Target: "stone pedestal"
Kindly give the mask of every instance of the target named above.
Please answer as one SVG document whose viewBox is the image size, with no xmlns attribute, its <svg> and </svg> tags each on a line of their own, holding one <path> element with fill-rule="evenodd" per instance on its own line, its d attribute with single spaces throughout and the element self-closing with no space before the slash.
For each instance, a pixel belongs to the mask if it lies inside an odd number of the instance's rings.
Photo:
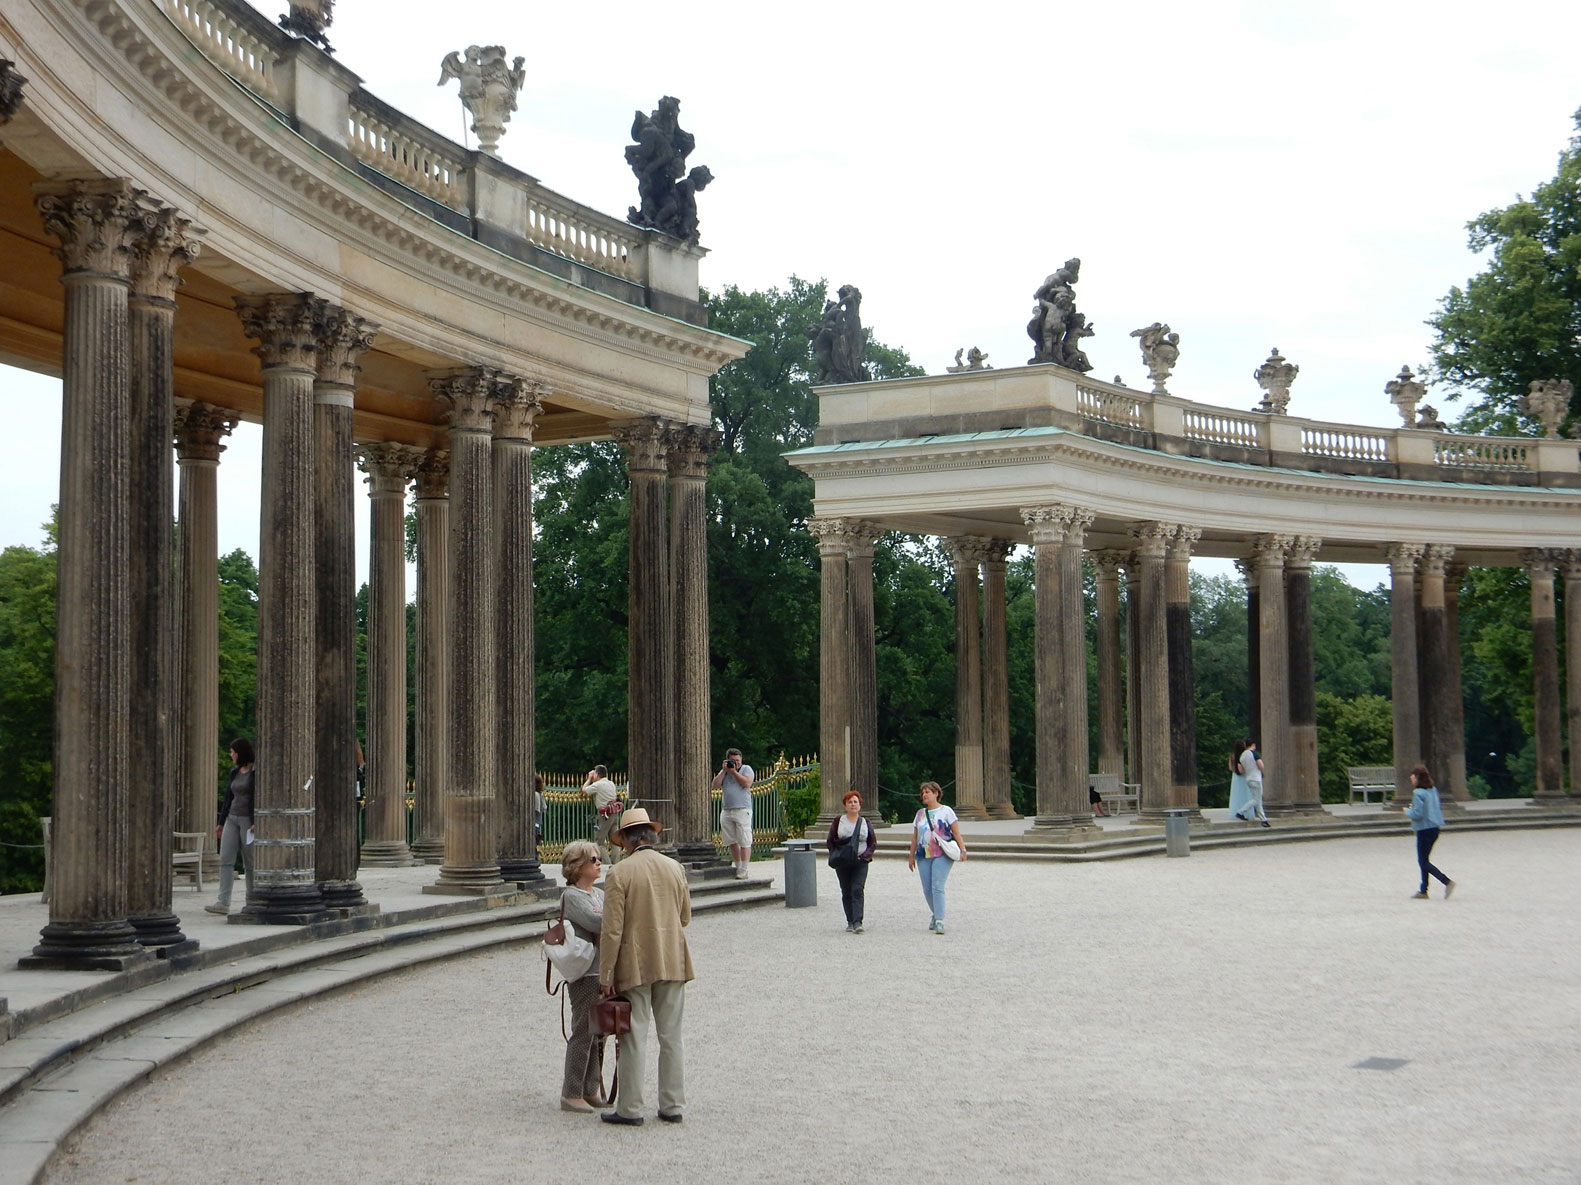
<svg viewBox="0 0 1581 1185">
<path fill-rule="evenodd" d="M 989 540 L 982 559 L 983 586 L 984 782 L 985 809 L 991 819 L 1020 819 L 1013 805 L 1009 723 L 1009 694 L 1006 611 L 1006 562 L 1012 546 L 1006 539 Z"/>
<path fill-rule="evenodd" d="M 361 445 L 359 466 L 367 476 L 370 501 L 370 536 L 366 679 L 366 767 L 361 865 L 369 867 L 405 867 L 416 863 L 408 843 L 405 797 L 406 767 L 406 725 L 405 494 L 407 482 L 421 460 L 420 450 L 393 444 Z"/>
<path fill-rule="evenodd" d="M 1391 572 L 1390 608 L 1391 612 L 1391 675 L 1395 788 L 1388 809 L 1403 809 L 1409 805 L 1412 793 L 1409 773 L 1422 759 L 1420 744 L 1421 731 L 1417 645 L 1415 576 L 1417 564 L 1425 550 L 1425 545 L 1414 543 L 1395 543 L 1385 549 Z"/>
<path fill-rule="evenodd" d="M 955 811 L 965 821 L 985 819 L 983 776 L 984 764 L 983 740 L 982 665 L 980 646 L 979 570 L 984 540 L 965 537 L 950 540 L 954 563 L 956 680 Z"/>
<path fill-rule="evenodd" d="M 1290 723 L 1289 727 L 1288 786 L 1292 812 L 1298 815 L 1325 815 L 1320 795 L 1315 704 L 1315 676 L 1311 605 L 1311 564 L 1323 541 L 1310 537 L 1295 537 L 1287 557 L 1285 582 L 1288 643 Z"/>
<path fill-rule="evenodd" d="M 236 306 L 247 336 L 258 340 L 264 395 L 258 625 L 258 759 L 254 822 L 255 894 L 237 917 L 241 921 L 296 925 L 324 917 L 324 907 L 316 876 L 315 767 L 316 641 L 314 383 L 317 372 L 317 302 L 306 293 L 237 297 Z"/>
<path fill-rule="evenodd" d="M 1168 653 L 1168 695 L 1170 707 L 1170 808 L 1189 810 L 1192 822 L 1203 821 L 1198 803 L 1194 668 L 1189 593 L 1189 562 L 1192 548 L 1202 535 L 1198 527 L 1179 526 L 1169 541 L 1165 569 L 1166 633 Z"/>
<path fill-rule="evenodd" d="M 1138 677 L 1137 715 L 1131 725 L 1138 734 L 1138 753 L 1140 772 L 1139 821 L 1160 823 L 1170 803 L 1171 765 L 1167 595 L 1165 561 L 1168 544 L 1177 529 L 1173 524 L 1154 522 L 1135 525 L 1130 531 L 1135 544 L 1138 581 L 1137 625 Z"/>
<path fill-rule="evenodd" d="M 1261 535 L 1254 540 L 1254 561 L 1257 567 L 1259 622 L 1259 667 L 1260 701 L 1259 753 L 1265 764 L 1263 784 L 1265 812 L 1272 817 L 1295 813 L 1290 795 L 1289 682 L 1289 648 L 1284 587 L 1284 561 L 1294 539 L 1286 535 Z"/>
<path fill-rule="evenodd" d="M 439 864 L 444 856 L 444 801 L 448 782 L 449 726 L 449 509 L 448 492 L 449 456 L 447 449 L 427 452 L 418 465 L 415 480 L 417 531 L 417 612 L 415 793 L 412 854 L 425 863 Z"/>
<path fill-rule="evenodd" d="M 1530 576 L 1532 652 L 1536 757 L 1536 784 L 1532 797 L 1533 805 L 1556 806 L 1565 804 L 1562 761 L 1557 639 L 1555 612 L 1554 581 L 1558 560 L 1554 552 L 1543 550 L 1528 550 L 1521 556 Z"/>
</svg>

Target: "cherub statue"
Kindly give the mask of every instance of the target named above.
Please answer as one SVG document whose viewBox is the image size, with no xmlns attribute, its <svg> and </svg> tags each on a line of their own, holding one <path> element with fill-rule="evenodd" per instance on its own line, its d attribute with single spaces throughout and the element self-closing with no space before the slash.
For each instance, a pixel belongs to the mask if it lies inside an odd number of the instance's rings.
<svg viewBox="0 0 1581 1185">
<path fill-rule="evenodd" d="M 466 48 L 465 57 L 454 51 L 444 57 L 439 85 L 443 86 L 453 78 L 460 80 L 460 100 L 473 119 L 472 130 L 479 137 L 479 150 L 490 155 L 497 155 L 499 141 L 512 114 L 517 108 L 517 94 L 525 83 L 524 57 L 518 55 L 511 66 L 506 66 L 506 49 L 500 45 L 482 47 L 474 45 Z"/>
<path fill-rule="evenodd" d="M 1035 354 L 1028 364 L 1051 363 L 1086 372 L 1092 366 L 1079 345 L 1080 339 L 1093 335 L 1094 329 L 1088 326 L 1086 318 L 1075 309 L 1073 285 L 1079 278 L 1080 258 L 1072 258 L 1045 279 L 1034 294 L 1036 302 L 1027 330 L 1035 345 Z"/>
<path fill-rule="evenodd" d="M 1132 331 L 1130 336 L 1141 339 L 1139 343 L 1144 363 L 1153 382 L 1153 394 L 1167 394 L 1165 384 L 1179 356 L 1179 334 L 1172 332 L 1169 325 L 1154 321 L 1150 326 Z"/>
<path fill-rule="evenodd" d="M 663 95 L 652 114 L 635 113 L 630 135 L 635 142 L 625 148 L 625 158 L 637 178 L 640 205 L 628 209 L 628 220 L 637 226 L 655 229 L 692 244 L 698 240 L 695 195 L 715 178 L 705 165 L 686 172 L 686 158 L 695 149 L 695 138 L 678 125 L 679 99 Z"/>
</svg>

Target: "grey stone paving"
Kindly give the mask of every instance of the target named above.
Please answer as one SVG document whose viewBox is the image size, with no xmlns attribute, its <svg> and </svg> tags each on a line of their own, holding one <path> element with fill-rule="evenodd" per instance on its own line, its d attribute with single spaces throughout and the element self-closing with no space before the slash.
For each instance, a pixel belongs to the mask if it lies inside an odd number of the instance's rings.
<svg viewBox="0 0 1581 1185">
<path fill-rule="evenodd" d="M 1575 876 L 1581 833 L 1566 831 L 1447 834 L 1435 855 L 1460 886 L 1453 900 L 1413 901 L 1415 863 L 1408 838 L 1358 839 L 1077 866 L 966 862 L 950 879 L 949 934 L 933 937 L 915 880 L 893 860 L 873 869 L 866 935 L 844 934 L 832 873 L 821 872 L 819 907 L 699 916 L 691 932 L 700 977 L 688 995 L 688 1106 L 684 1125 L 617 1129 L 557 1109 L 561 1039 L 536 950 L 494 952 L 396 976 L 259 1021 L 163 1072 L 94 1119 L 47 1178 L 60 1185 L 173 1179 L 311 1183 L 640 1179 L 652 1183 L 972 1180 L 1115 1182 L 1574 1182 L 1581 1178 L 1581 888 Z M 1354 1068 L 1366 1058 L 1405 1060 L 1394 1070 Z"/>
</svg>

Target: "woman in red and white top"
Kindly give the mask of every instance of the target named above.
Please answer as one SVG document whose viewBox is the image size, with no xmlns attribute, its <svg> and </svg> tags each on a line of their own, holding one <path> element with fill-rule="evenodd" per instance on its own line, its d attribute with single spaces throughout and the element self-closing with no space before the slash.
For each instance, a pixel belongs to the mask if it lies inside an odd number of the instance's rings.
<svg viewBox="0 0 1581 1185">
<path fill-rule="evenodd" d="M 931 913 L 929 931 L 943 935 L 946 902 L 945 885 L 953 863 L 966 858 L 966 850 L 958 819 L 953 809 L 939 803 L 940 789 L 938 783 L 929 781 L 922 784 L 919 791 L 922 803 L 913 820 L 915 838 L 908 853 L 908 867 L 919 871 L 923 892 Z M 941 840 L 953 842 L 957 854 L 953 859 L 941 844 Z"/>
</svg>

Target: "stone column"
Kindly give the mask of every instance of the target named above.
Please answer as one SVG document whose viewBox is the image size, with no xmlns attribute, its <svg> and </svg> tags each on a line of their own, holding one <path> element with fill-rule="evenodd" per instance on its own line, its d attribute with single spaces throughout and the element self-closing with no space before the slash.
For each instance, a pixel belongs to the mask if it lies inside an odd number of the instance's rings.
<svg viewBox="0 0 1581 1185">
<path fill-rule="evenodd" d="M 1244 739 L 1247 734 L 1256 732 L 1260 729 L 1261 711 L 1260 603 L 1255 560 L 1239 559 L 1234 562 L 1245 582 L 1247 598 L 1248 695 L 1243 730 L 1236 740 Z"/>
<path fill-rule="evenodd" d="M 981 618 L 979 602 L 979 569 L 982 540 L 972 537 L 949 539 L 954 564 L 956 689 L 955 704 L 955 810 L 964 821 L 987 818 L 983 802 L 983 723 L 981 639 Z"/>
<path fill-rule="evenodd" d="M 180 478 L 178 524 L 180 718 L 182 722 L 176 746 L 179 769 L 174 831 L 203 833 L 204 876 L 217 875 L 217 854 L 214 833 L 217 803 L 216 763 L 221 744 L 218 715 L 218 557 L 216 472 L 224 436 L 229 435 L 238 420 L 205 403 L 192 403 L 175 412 L 174 431 Z"/>
<path fill-rule="evenodd" d="M 314 800 L 316 811 L 318 886 L 326 909 L 363 912 L 370 907 L 356 878 L 359 853 L 358 828 L 356 694 L 355 454 L 353 436 L 353 404 L 358 360 L 367 351 L 379 327 L 326 301 L 314 301 L 318 339 L 317 373 L 313 388 L 316 480 L 314 556 L 317 687 L 316 695 Z"/>
<path fill-rule="evenodd" d="M 317 371 L 317 303 L 308 293 L 237 297 L 236 306 L 247 336 L 259 340 L 264 396 L 258 623 L 258 730 L 254 828 L 255 894 L 236 919 L 270 924 L 297 924 L 322 919 L 325 910 L 317 881 L 315 802 L 316 618 L 314 384 Z"/>
<path fill-rule="evenodd" d="M 1265 763 L 1264 782 L 1264 807 L 1269 817 L 1292 813 L 1289 728 L 1290 716 L 1287 609 L 1284 587 L 1284 560 L 1293 542 L 1292 536 L 1271 534 L 1258 536 L 1253 543 L 1258 589 L 1260 718 L 1258 730 L 1259 752 Z"/>
<path fill-rule="evenodd" d="M 361 865 L 371 867 L 407 867 L 416 863 L 408 844 L 405 800 L 407 722 L 405 572 L 405 495 L 407 483 L 423 456 L 419 450 L 398 444 L 376 443 L 359 447 L 359 467 L 367 476 L 370 500 L 370 533 L 366 679 L 366 774 Z"/>
<path fill-rule="evenodd" d="M 1409 776 L 1411 769 L 1421 761 L 1420 740 L 1421 731 L 1417 645 L 1415 576 L 1417 563 L 1425 550 L 1424 544 L 1396 543 L 1388 546 L 1385 553 L 1391 570 L 1391 679 L 1393 726 L 1393 756 L 1395 787 L 1388 808 L 1402 809 L 1409 804 L 1412 792 Z"/>
<path fill-rule="evenodd" d="M 984 765 L 985 806 L 989 818 L 1016 819 L 1021 817 L 1015 810 L 1012 801 L 1006 608 L 1006 564 L 1012 545 L 1007 539 L 988 540 L 983 556 L 983 675 L 985 714 L 984 727 Z"/>
<path fill-rule="evenodd" d="M 1189 808 L 1193 821 L 1202 821 L 1198 801 L 1194 671 L 1189 593 L 1189 561 L 1192 548 L 1202 535 L 1199 527 L 1179 526 L 1169 543 L 1165 574 L 1166 632 L 1168 655 L 1168 691 L 1170 710 L 1170 808 Z"/>
<path fill-rule="evenodd" d="M 1177 528 L 1172 524 L 1155 522 L 1133 525 L 1130 536 L 1136 541 L 1138 580 L 1137 628 L 1138 670 L 1137 714 L 1131 725 L 1137 731 L 1140 780 L 1139 815 L 1144 821 L 1159 822 L 1169 805 L 1172 782 L 1166 577 L 1164 556 Z"/>
<path fill-rule="evenodd" d="M 1446 705 L 1449 715 L 1449 750 L 1446 769 L 1440 789 L 1441 802 L 1446 810 L 1460 810 L 1469 798 L 1467 782 L 1461 642 L 1458 612 L 1459 590 L 1468 568 L 1464 563 L 1452 563 L 1446 570 L 1445 595 L 1445 626 L 1450 678 L 1446 690 Z"/>
<path fill-rule="evenodd" d="M 878 802 L 876 639 L 874 630 L 873 569 L 875 544 L 884 531 L 878 524 L 859 520 L 847 520 L 847 570 L 849 618 L 851 725 L 848 752 L 851 785 L 863 796 L 863 813 L 874 819 L 880 818 Z"/>
<path fill-rule="evenodd" d="M 534 830 L 535 718 L 531 445 L 535 418 L 542 412 L 542 386 L 514 377 L 498 385 L 493 444 L 494 499 L 498 582 L 497 621 L 499 752 L 497 847 L 501 879 L 524 886 L 543 882 Z"/>
<path fill-rule="evenodd" d="M 1096 570 L 1098 698 L 1098 772 L 1115 775 L 1124 782 L 1124 755 L 1122 749 L 1122 688 L 1119 601 L 1119 572 L 1125 554 L 1117 550 L 1101 550 L 1094 553 Z"/>
<path fill-rule="evenodd" d="M 447 796 L 450 716 L 449 591 L 449 452 L 432 449 L 424 454 L 415 473 L 415 505 L 417 524 L 417 612 L 415 793 L 412 854 L 428 865 L 444 861 L 444 803 Z"/>
<path fill-rule="evenodd" d="M 712 834 L 711 686 L 710 673 L 706 484 L 709 456 L 719 448 L 723 434 L 707 426 L 687 425 L 672 429 L 667 433 L 670 517 L 670 568 L 672 579 L 676 687 L 673 694 L 676 718 L 676 858 L 698 867 L 718 862 Z"/>
<path fill-rule="evenodd" d="M 1526 550 L 1521 556 L 1530 576 L 1531 600 L 1532 663 L 1534 683 L 1534 736 L 1536 748 L 1536 784 L 1532 799 L 1533 805 L 1552 806 L 1565 804 L 1561 739 L 1557 636 L 1555 609 L 1554 580 L 1558 559 L 1554 552 L 1546 550 Z"/>
<path fill-rule="evenodd" d="M 129 479 L 129 640 L 131 661 L 127 769 L 132 770 L 128 838 L 128 913 L 140 943 L 166 954 L 197 948 L 185 938 L 172 907 L 172 836 L 179 771 L 175 731 L 180 702 L 176 663 L 176 606 L 172 585 L 174 546 L 171 512 L 174 491 L 173 438 L 173 325 L 178 272 L 197 256 L 199 234 L 184 217 L 145 198 L 133 247 L 129 309 L 130 353 Z"/>
<path fill-rule="evenodd" d="M 1448 704 L 1449 697 L 1450 665 L 1445 613 L 1444 588 L 1445 569 L 1453 554 L 1452 546 L 1433 544 L 1427 546 L 1419 566 L 1419 594 L 1420 611 L 1418 645 L 1419 683 L 1422 689 L 1422 714 L 1423 762 L 1438 780 L 1448 767 L 1448 755 L 1452 748 L 1452 719 Z"/>
<path fill-rule="evenodd" d="M 807 529 L 817 539 L 821 561 L 820 630 L 820 749 L 821 797 L 819 821 L 813 827 L 824 826 L 841 812 L 841 799 L 850 786 L 849 746 L 851 737 L 850 636 L 847 530 L 845 520 L 836 518 L 812 518 L 807 521 Z"/>
<path fill-rule="evenodd" d="M 1567 699 L 1567 736 L 1569 740 L 1569 800 L 1572 805 L 1581 804 L 1581 550 L 1571 549 L 1563 553 Z"/>
<path fill-rule="evenodd" d="M 1311 564 L 1323 541 L 1314 537 L 1294 537 L 1286 562 L 1286 609 L 1288 644 L 1290 724 L 1288 736 L 1288 796 L 1294 811 L 1299 814 L 1322 815 L 1315 716 L 1315 676 L 1311 606 Z"/>
<path fill-rule="evenodd" d="M 1122 555 L 1125 589 L 1125 728 L 1126 782 L 1139 785 L 1141 780 L 1140 735 L 1140 668 L 1139 664 L 1140 570 L 1136 551 L 1125 551 Z"/>
<path fill-rule="evenodd" d="M 650 815 L 669 829 L 674 826 L 674 763 L 666 760 L 673 714 L 668 692 L 673 664 L 673 638 L 667 610 L 669 589 L 666 484 L 668 469 L 665 442 L 666 421 L 650 417 L 617 425 L 614 434 L 624 451 L 630 483 L 628 655 L 628 775 L 632 794 L 645 802 Z"/>
<path fill-rule="evenodd" d="M 499 764 L 495 650 L 497 646 L 493 486 L 491 438 L 497 372 L 477 366 L 430 377 L 431 387 L 446 410 L 449 428 L 451 522 L 449 544 L 452 608 L 449 621 L 450 671 L 449 768 L 444 805 L 444 857 L 437 882 L 423 887 L 425 893 L 479 896 L 503 890 L 497 856 L 496 790 Z"/>
<path fill-rule="evenodd" d="M 124 181 L 104 181 L 38 185 L 36 201 L 47 233 L 63 245 L 55 253 L 64 265 L 63 389 L 55 664 L 52 888 L 48 920 L 32 953 L 20 966 L 123 970 L 149 958 L 128 919 L 127 856 L 130 768 L 127 762 L 130 661 L 128 632 L 130 544 L 128 535 L 130 396 L 128 345 L 129 255 L 139 213 L 133 191 Z"/>
</svg>

